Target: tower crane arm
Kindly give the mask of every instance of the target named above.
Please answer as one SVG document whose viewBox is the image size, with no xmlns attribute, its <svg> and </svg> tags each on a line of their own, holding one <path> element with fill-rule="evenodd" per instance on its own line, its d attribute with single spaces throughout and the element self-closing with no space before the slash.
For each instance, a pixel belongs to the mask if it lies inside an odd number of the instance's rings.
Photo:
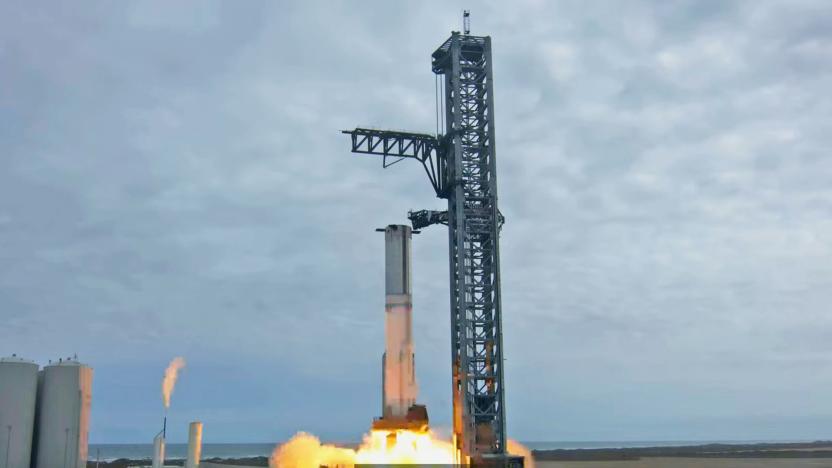
<svg viewBox="0 0 832 468">
<path fill-rule="evenodd" d="M 383 157 L 383 167 L 388 167 L 408 158 L 417 160 L 421 162 L 436 193 L 440 198 L 444 198 L 446 165 L 442 142 L 434 135 L 391 130 L 382 130 L 363 128 L 358 127 L 353 130 L 343 130 L 341 133 L 351 135 L 351 151 L 354 153 L 380 155 Z"/>
<path fill-rule="evenodd" d="M 408 218 L 411 222 L 413 229 L 421 229 L 428 226 L 436 224 L 442 224 L 447 226 L 448 222 L 448 214 L 447 210 L 438 211 L 434 210 L 417 210 L 417 211 L 408 211 Z M 498 224 L 498 228 L 501 229 L 505 222 L 505 218 L 502 213 L 498 210 L 497 218 Z"/>
<path fill-rule="evenodd" d="M 447 210 L 440 211 L 432 210 L 417 210 L 417 211 L 408 211 L 408 218 L 411 222 L 414 229 L 420 229 L 435 224 L 442 224 L 447 225 L 448 221 L 448 214 Z"/>
</svg>

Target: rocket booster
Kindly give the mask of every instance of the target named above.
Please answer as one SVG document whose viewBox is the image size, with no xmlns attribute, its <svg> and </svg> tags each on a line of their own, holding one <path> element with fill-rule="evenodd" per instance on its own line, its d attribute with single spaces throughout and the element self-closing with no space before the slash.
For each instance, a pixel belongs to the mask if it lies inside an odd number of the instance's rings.
<svg viewBox="0 0 832 468">
<path fill-rule="evenodd" d="M 418 391 L 415 375 L 414 354 L 412 332 L 411 242 L 412 234 L 411 227 L 404 225 L 389 225 L 384 229 L 385 235 L 385 351 L 383 359 L 383 408 L 382 418 L 387 419 L 405 418 L 411 406 L 415 404 Z"/>
</svg>

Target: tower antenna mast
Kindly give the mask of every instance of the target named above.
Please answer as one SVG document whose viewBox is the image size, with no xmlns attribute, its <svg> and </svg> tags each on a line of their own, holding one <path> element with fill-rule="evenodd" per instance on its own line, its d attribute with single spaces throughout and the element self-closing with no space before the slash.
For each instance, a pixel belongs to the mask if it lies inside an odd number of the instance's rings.
<svg viewBox="0 0 832 468">
<path fill-rule="evenodd" d="M 465 35 L 469 35 L 470 33 L 470 10 L 464 10 L 463 13 L 463 30 Z"/>
</svg>

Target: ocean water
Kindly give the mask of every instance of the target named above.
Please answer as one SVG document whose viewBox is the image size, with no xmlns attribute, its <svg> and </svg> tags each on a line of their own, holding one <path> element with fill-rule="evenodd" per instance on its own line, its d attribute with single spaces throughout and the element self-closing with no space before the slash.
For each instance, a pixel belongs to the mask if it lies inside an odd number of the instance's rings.
<svg viewBox="0 0 832 468">
<path fill-rule="evenodd" d="M 567 449 L 629 448 L 701 445 L 713 443 L 765 443 L 788 442 L 784 441 L 758 440 L 760 441 L 577 441 L 521 442 L 531 450 Z M 202 449 L 202 458 L 239 458 L 265 456 L 270 456 L 275 447 L 274 443 L 246 443 L 242 444 L 204 443 Z M 89 444 L 89 460 L 109 461 L 121 458 L 134 459 L 150 459 L 153 451 L 152 444 Z M 187 454 L 187 444 L 180 444 L 168 443 L 166 447 L 166 459 L 184 459 Z M 337 445 L 348 446 L 356 445 L 347 443 Z"/>
<path fill-rule="evenodd" d="M 129 459 L 151 459 L 153 452 L 153 444 L 89 444 L 88 455 L 89 460 L 111 461 L 122 458 Z M 249 443 L 245 444 L 217 443 L 203 443 L 202 448 L 202 458 L 239 458 L 263 456 L 270 456 L 276 444 L 265 444 Z M 170 460 L 187 458 L 187 444 L 167 443 L 165 451 L 165 458 Z"/>
</svg>

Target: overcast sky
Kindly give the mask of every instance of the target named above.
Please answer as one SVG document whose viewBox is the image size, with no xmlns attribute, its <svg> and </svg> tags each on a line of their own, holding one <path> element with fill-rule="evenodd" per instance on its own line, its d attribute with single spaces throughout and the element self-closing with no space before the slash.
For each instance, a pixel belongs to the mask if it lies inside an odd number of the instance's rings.
<svg viewBox="0 0 832 468">
<path fill-rule="evenodd" d="M 429 55 L 461 22 L 461 8 L 472 9 L 472 33 L 493 37 L 500 206 L 508 221 L 501 233 L 508 434 L 520 440 L 628 440 L 811 439 L 832 437 L 832 34 L 832 2 L 826 1 L 630 1 L 351 2 L 0 2 L 0 354 L 16 353 L 41 362 L 74 354 L 95 368 L 91 442 L 149 442 L 161 423 L 160 379 L 168 360 L 181 354 L 188 362 L 173 396 L 169 419 L 173 441 L 185 441 L 188 420 L 203 420 L 206 442 L 276 442 L 303 428 L 329 439 L 357 440 L 379 410 L 383 317 L 383 238 L 374 228 L 406 221 L 407 209 L 441 208 L 419 164 L 404 162 L 384 171 L 375 157 L 352 155 L 342 129 L 363 125 L 431 132 L 435 129 L 434 84 Z M 449 426 L 450 388 L 447 231 L 435 225 L 414 238 L 415 335 L 420 396 L 436 426 Z"/>
</svg>

